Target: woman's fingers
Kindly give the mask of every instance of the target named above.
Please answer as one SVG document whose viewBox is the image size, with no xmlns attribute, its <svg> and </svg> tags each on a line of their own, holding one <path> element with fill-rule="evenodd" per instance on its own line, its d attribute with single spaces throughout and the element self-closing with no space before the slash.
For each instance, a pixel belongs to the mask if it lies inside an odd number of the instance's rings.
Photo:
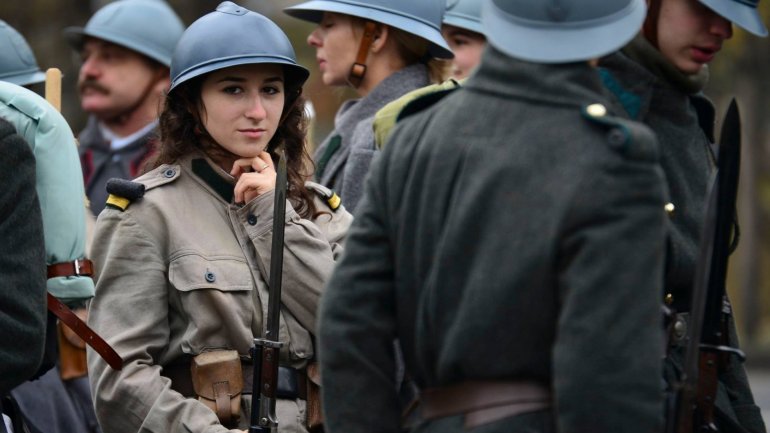
<svg viewBox="0 0 770 433">
<path fill-rule="evenodd" d="M 253 158 L 242 158 L 235 161 L 234 162 L 230 172 L 230 175 L 237 178 L 243 173 L 251 171 L 252 167 L 252 162 Z"/>
<path fill-rule="evenodd" d="M 272 158 L 268 152 L 263 151 L 253 158 L 241 158 L 234 161 L 233 166 L 231 170 L 230 175 L 236 178 L 242 174 L 252 171 L 252 170 L 259 173 L 272 166 Z"/>
<path fill-rule="evenodd" d="M 264 193 L 274 189 L 276 181 L 276 173 L 273 167 L 272 158 L 268 152 L 264 151 L 252 158 L 241 158 L 235 161 L 230 173 L 237 181 L 234 190 L 234 199 L 236 203 L 246 203 Z"/>
<path fill-rule="evenodd" d="M 275 188 L 276 178 L 275 172 L 267 169 L 260 173 L 243 173 L 238 180 L 234 188 L 234 198 L 236 203 L 246 203 L 259 196 Z"/>
<path fill-rule="evenodd" d="M 273 163 L 271 155 L 267 152 L 263 150 L 254 160 L 255 163 L 260 165 L 260 168 L 254 166 L 255 170 L 261 171 L 268 167 L 272 167 Z M 261 161 L 261 164 L 258 162 Z"/>
</svg>

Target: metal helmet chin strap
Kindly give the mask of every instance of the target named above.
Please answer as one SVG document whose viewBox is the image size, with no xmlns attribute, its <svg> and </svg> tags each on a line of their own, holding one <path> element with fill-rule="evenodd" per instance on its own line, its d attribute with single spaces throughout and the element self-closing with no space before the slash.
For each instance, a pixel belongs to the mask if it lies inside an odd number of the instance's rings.
<svg viewBox="0 0 770 433">
<path fill-rule="evenodd" d="M 364 33 L 360 43 L 356 60 L 352 66 L 348 78 L 348 82 L 355 88 L 359 87 L 365 75 L 367 69 L 366 62 L 370 47 L 373 41 L 376 27 L 376 23 L 372 21 L 366 21 L 364 27 Z"/>
<path fill-rule="evenodd" d="M 642 30 L 645 37 L 655 48 L 659 48 L 658 39 L 658 23 L 660 16 L 660 11 L 662 0 L 650 0 L 648 7 L 648 11 L 644 22 Z"/>
</svg>

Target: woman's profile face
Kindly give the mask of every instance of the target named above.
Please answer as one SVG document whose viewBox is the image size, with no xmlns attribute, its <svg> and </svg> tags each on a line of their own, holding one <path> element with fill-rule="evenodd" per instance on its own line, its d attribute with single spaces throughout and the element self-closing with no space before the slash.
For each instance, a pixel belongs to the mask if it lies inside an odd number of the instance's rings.
<svg viewBox="0 0 770 433">
<path fill-rule="evenodd" d="M 721 49 L 724 42 L 732 37 L 732 23 L 696 0 L 662 0 L 657 27 L 658 31 L 657 38 L 660 53 L 683 73 L 689 75 L 698 73 L 704 66 L 712 61 Z"/>
<path fill-rule="evenodd" d="M 203 125 L 211 137 L 223 148 L 241 158 L 253 158 L 266 149 L 268 144 L 274 135 L 279 125 L 285 101 L 284 74 L 282 66 L 274 64 L 251 64 L 230 67 L 209 73 L 204 79 L 201 89 L 201 102 L 203 106 L 201 117 Z M 228 161 L 216 161 L 223 167 L 227 166 Z"/>
<path fill-rule="evenodd" d="M 357 54 L 360 36 L 353 32 L 354 20 L 348 15 L 325 12 L 322 20 L 313 32 L 309 35 L 307 40 L 308 44 L 316 49 L 316 58 L 323 83 L 329 86 L 342 86 L 347 85 L 348 76 Z"/>
<path fill-rule="evenodd" d="M 452 62 L 452 77 L 456 79 L 462 79 L 468 77 L 473 70 L 479 65 L 484 50 L 486 46 L 486 39 L 483 35 L 464 29 L 455 26 L 443 24 L 442 29 L 442 35 L 447 42 L 454 55 Z"/>
</svg>

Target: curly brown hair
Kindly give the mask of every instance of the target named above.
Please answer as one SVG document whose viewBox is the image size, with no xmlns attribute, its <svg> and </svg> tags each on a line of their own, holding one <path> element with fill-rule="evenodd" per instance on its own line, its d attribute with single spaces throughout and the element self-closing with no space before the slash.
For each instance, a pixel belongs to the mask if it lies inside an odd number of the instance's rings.
<svg viewBox="0 0 770 433">
<path fill-rule="evenodd" d="M 223 156 L 233 156 L 210 136 L 203 125 L 201 114 L 205 110 L 201 97 L 202 86 L 206 73 L 181 84 L 166 95 L 165 102 L 159 121 L 160 139 L 157 144 L 155 156 L 146 164 L 146 169 L 150 170 L 164 164 L 174 164 L 182 157 L 196 151 L 200 151 L 215 160 Z M 304 181 L 312 175 L 313 165 L 305 145 L 308 120 L 304 109 L 305 105 L 301 86 L 293 86 L 287 82 L 285 103 L 280 124 L 265 150 L 272 156 L 273 162 L 277 162 L 276 148 L 283 143 L 287 159 L 287 175 L 288 183 L 287 196 L 297 212 L 303 218 L 311 218 L 317 215 L 312 193 L 304 186 Z"/>
</svg>

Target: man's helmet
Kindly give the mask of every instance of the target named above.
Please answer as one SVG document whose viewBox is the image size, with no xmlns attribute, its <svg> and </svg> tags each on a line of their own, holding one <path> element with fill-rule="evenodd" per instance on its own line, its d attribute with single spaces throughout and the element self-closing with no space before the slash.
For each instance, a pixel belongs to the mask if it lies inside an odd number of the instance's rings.
<svg viewBox="0 0 770 433">
<path fill-rule="evenodd" d="M 40 69 L 33 53 L 27 42 L 20 33 L 4 21 L 0 20 L 0 81 L 10 82 L 17 85 L 24 86 L 45 81 L 45 75 Z"/>
<path fill-rule="evenodd" d="M 489 44 L 510 56 L 529 61 L 544 63 L 562 63 L 582 61 L 602 56 L 622 47 L 638 33 L 646 14 L 645 0 L 486 0 L 482 8 L 482 25 Z"/>
<path fill-rule="evenodd" d="M 753 34 L 762 37 L 767 36 L 768 32 L 758 12 L 758 8 L 759 0 L 698 0 L 702 3 L 724 18 Z"/>
<path fill-rule="evenodd" d="M 90 18 L 85 27 L 69 27 L 64 30 L 65 37 L 75 49 L 81 50 L 86 37 L 98 38 L 130 49 L 157 61 L 169 67 L 174 49 L 184 30 L 184 25 L 178 16 L 164 0 L 119 0 L 102 7 Z"/>
</svg>

